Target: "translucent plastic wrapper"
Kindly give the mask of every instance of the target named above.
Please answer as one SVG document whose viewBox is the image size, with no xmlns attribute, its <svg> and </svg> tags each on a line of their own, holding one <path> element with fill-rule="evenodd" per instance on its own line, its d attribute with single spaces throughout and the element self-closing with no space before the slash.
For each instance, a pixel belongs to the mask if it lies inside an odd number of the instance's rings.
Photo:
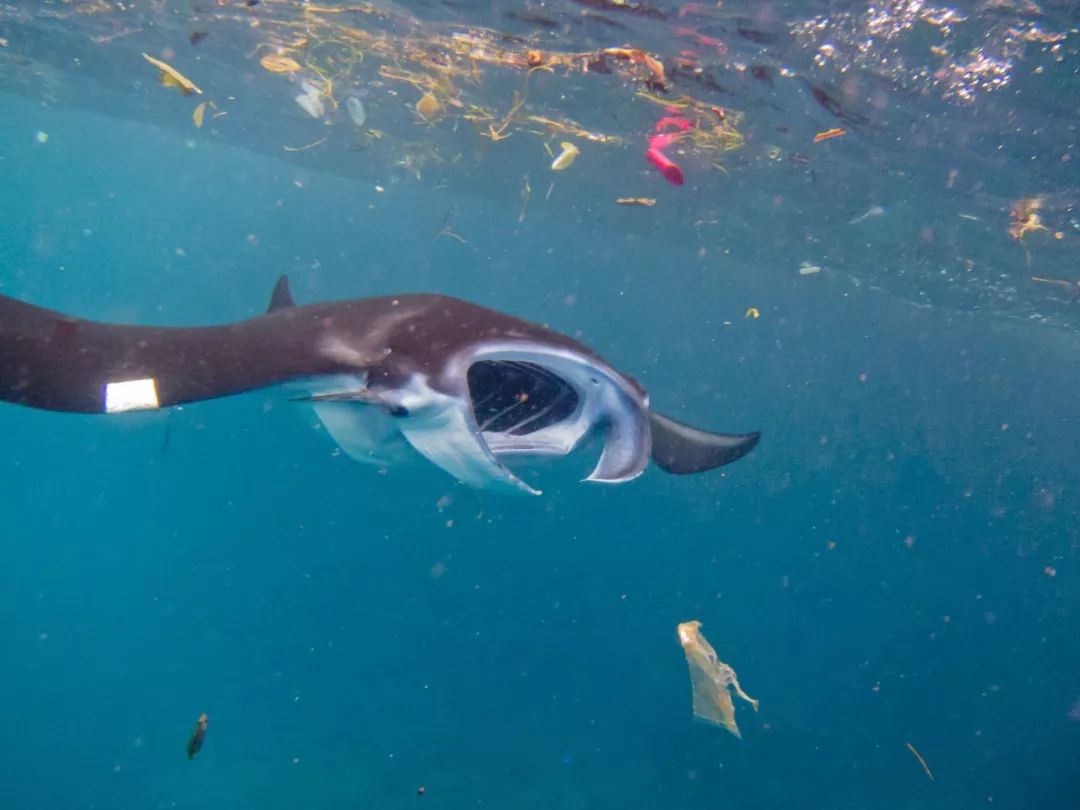
<svg viewBox="0 0 1080 810">
<path fill-rule="evenodd" d="M 739 684 L 735 670 L 719 660 L 715 651 L 700 631 L 701 622 L 694 620 L 678 624 L 677 630 L 680 643 L 684 650 L 689 668 L 692 690 L 694 716 L 701 720 L 724 727 L 736 737 L 741 737 L 735 718 L 735 709 L 730 689 L 738 696 L 752 705 L 758 711 L 759 702 L 745 693 Z"/>
</svg>

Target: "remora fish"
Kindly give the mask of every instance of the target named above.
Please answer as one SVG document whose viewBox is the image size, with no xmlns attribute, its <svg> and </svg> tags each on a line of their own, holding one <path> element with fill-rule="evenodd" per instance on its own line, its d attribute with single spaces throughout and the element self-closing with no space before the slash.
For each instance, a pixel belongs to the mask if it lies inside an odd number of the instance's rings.
<svg viewBox="0 0 1080 810">
<path fill-rule="evenodd" d="M 648 396 L 640 384 L 610 366 L 586 346 L 551 329 L 454 298 L 430 294 L 369 298 L 295 306 L 284 275 L 275 286 L 266 315 L 218 326 L 186 328 L 109 324 L 83 320 L 0 295 L 0 400 L 40 409 L 85 413 L 112 413 L 169 407 L 271 386 L 286 386 L 314 408 L 330 434 L 348 454 L 359 460 L 387 465 L 417 452 L 461 481 L 477 487 L 540 494 L 512 473 L 502 460 L 510 455 L 566 456 L 595 431 L 603 435 L 603 451 L 588 481 L 618 483 L 637 478 L 652 459 L 659 468 L 674 474 L 698 473 L 735 461 L 755 447 L 760 434 L 726 435 L 697 430 L 650 410 Z"/>
</svg>

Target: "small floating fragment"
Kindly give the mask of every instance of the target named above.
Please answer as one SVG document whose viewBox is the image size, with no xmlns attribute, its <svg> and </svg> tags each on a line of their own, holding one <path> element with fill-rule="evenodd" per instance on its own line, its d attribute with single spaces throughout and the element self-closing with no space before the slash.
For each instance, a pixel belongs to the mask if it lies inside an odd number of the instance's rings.
<svg viewBox="0 0 1080 810">
<path fill-rule="evenodd" d="M 201 128 L 203 125 L 206 106 L 206 102 L 201 102 L 196 107 L 193 112 L 192 118 L 194 123 L 197 128 Z"/>
<path fill-rule="evenodd" d="M 651 146 L 646 152 L 646 157 L 661 173 L 665 178 L 669 182 L 675 185 L 681 185 L 685 182 L 682 170 L 659 149 Z"/>
<path fill-rule="evenodd" d="M 196 726 L 187 744 L 187 751 L 188 759 L 191 760 L 198 754 L 201 749 L 208 726 L 208 716 L 205 712 L 199 715 Z"/>
<path fill-rule="evenodd" d="M 834 138 L 846 135 L 847 131 L 841 128 L 832 128 L 815 134 L 814 139 L 814 143 L 817 143 Z"/>
<path fill-rule="evenodd" d="M 284 74 L 299 72 L 301 68 L 300 64 L 289 56 L 273 54 L 267 54 L 262 57 L 259 64 L 266 70 L 273 73 Z"/>
<path fill-rule="evenodd" d="M 813 264 L 807 261 L 804 261 L 800 263 L 798 271 L 800 276 L 805 276 L 814 275 L 820 273 L 822 269 L 822 266 Z"/>
<path fill-rule="evenodd" d="M 162 85 L 177 89 L 185 95 L 202 94 L 202 90 L 197 87 L 194 83 L 170 65 L 143 52 L 141 56 L 160 71 L 159 79 Z"/>
<path fill-rule="evenodd" d="M 366 120 L 366 111 L 362 102 L 356 97 L 350 96 L 345 99 L 345 107 L 350 118 L 357 128 L 362 128 Z"/>
<path fill-rule="evenodd" d="M 755 307 L 750 307 L 745 310 L 744 317 L 747 319 L 760 319 L 760 311 Z"/>
<path fill-rule="evenodd" d="M 439 114 L 443 110 L 442 106 L 433 92 L 428 91 L 418 100 L 415 106 L 416 111 L 424 120 L 429 120 Z"/>
<path fill-rule="evenodd" d="M 879 205 L 873 205 L 864 213 L 849 220 L 848 224 L 851 225 L 858 224 L 870 218 L 884 215 L 885 209 Z"/>
<path fill-rule="evenodd" d="M 1013 202 L 1010 211 L 1010 224 L 1008 230 L 1009 235 L 1015 242 L 1022 242 L 1024 236 L 1029 232 L 1050 230 L 1042 222 L 1038 212 L 1042 207 L 1043 200 L 1041 196 L 1022 198 Z"/>
<path fill-rule="evenodd" d="M 552 171 L 562 171 L 569 167 L 580 153 L 580 150 L 571 142 L 562 142 L 560 146 L 562 150 L 560 154 L 556 156 L 551 165 Z"/>
<path fill-rule="evenodd" d="M 296 96 L 295 100 L 300 107 L 312 117 L 317 119 L 322 117 L 325 111 L 325 107 L 321 99 L 322 94 L 320 90 L 309 82 L 305 81 L 300 85 L 305 92 Z"/>
<path fill-rule="evenodd" d="M 619 198 L 615 201 L 618 205 L 627 206 L 633 206 L 650 207 L 655 206 L 657 202 L 655 198 L 639 197 L 627 197 L 625 198 Z"/>
<path fill-rule="evenodd" d="M 700 631 L 701 621 L 694 620 L 678 624 L 677 629 L 679 641 L 684 650 L 689 668 L 693 700 L 693 713 L 696 718 L 717 725 L 721 725 L 736 737 L 741 737 L 735 718 L 735 709 L 728 687 L 732 688 L 737 696 L 750 703 L 757 712 L 760 703 L 746 694 L 739 684 L 734 669 L 719 660 L 715 651 Z"/>
<path fill-rule="evenodd" d="M 907 748 L 909 749 L 916 758 L 926 774 L 931 781 L 935 781 L 931 771 L 925 760 L 916 748 L 910 743 L 906 743 Z"/>
</svg>

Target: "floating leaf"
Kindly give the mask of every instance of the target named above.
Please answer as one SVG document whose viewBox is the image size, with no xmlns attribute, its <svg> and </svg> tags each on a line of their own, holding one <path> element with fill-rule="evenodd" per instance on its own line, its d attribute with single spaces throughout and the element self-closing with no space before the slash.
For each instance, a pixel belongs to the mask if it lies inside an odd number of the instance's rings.
<svg viewBox="0 0 1080 810">
<path fill-rule="evenodd" d="M 846 130 L 838 127 L 816 133 L 813 139 L 815 143 L 841 136 L 846 135 Z"/>
<path fill-rule="evenodd" d="M 178 89 L 185 95 L 202 94 L 202 90 L 197 87 L 194 83 L 170 65 L 143 52 L 141 56 L 160 71 L 160 81 L 164 86 Z"/>
<path fill-rule="evenodd" d="M 282 55 L 269 54 L 262 57 L 259 64 L 266 70 L 273 73 L 286 74 L 298 72 L 301 68 L 300 64 L 290 57 Z"/>
<path fill-rule="evenodd" d="M 432 118 L 441 112 L 442 107 L 434 93 L 428 91 L 417 102 L 415 108 L 417 112 L 422 118 L 427 119 Z"/>
</svg>

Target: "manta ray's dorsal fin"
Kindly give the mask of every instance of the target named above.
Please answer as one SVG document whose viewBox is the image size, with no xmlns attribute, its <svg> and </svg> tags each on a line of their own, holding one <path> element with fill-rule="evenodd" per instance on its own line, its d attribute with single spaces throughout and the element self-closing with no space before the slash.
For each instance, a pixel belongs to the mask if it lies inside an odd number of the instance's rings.
<svg viewBox="0 0 1080 810">
<path fill-rule="evenodd" d="M 288 276 L 283 274 L 277 281 L 273 289 L 267 311 L 268 313 L 295 306 L 295 301 L 291 292 Z"/>
</svg>

